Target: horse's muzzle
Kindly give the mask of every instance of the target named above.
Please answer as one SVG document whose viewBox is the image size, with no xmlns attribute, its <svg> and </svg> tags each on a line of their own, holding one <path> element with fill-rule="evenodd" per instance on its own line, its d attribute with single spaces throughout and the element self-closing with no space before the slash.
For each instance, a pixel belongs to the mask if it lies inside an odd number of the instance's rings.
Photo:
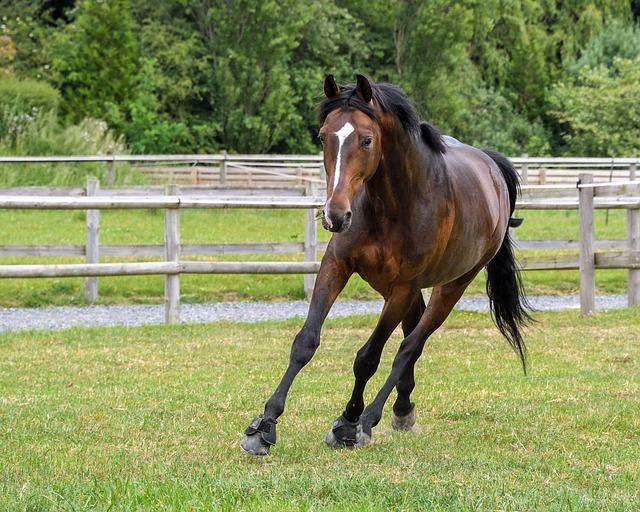
<svg viewBox="0 0 640 512">
<path fill-rule="evenodd" d="M 326 210 L 323 211 L 322 222 L 323 227 L 329 231 L 336 233 L 341 233 L 349 229 L 351 225 L 352 213 L 351 211 L 348 211 L 343 214 L 337 214 L 331 211 L 328 215 Z"/>
</svg>

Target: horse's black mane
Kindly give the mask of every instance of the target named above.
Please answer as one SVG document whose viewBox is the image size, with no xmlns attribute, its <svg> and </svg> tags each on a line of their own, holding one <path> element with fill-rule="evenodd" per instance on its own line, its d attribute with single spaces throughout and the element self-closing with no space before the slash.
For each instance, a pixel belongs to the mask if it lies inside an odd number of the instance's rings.
<svg viewBox="0 0 640 512">
<path fill-rule="evenodd" d="M 371 84 L 374 100 L 378 103 L 384 112 L 392 114 L 398 118 L 406 132 L 417 139 L 421 139 L 424 143 L 436 152 L 445 153 L 446 147 L 439 130 L 429 123 L 421 121 L 415 105 L 400 88 L 391 83 Z M 323 124 L 329 113 L 338 108 L 346 109 L 354 108 L 377 120 L 375 112 L 357 93 L 354 85 L 341 86 L 341 91 L 338 95 L 331 98 L 325 98 L 320 104 L 318 110 L 319 123 Z"/>
</svg>

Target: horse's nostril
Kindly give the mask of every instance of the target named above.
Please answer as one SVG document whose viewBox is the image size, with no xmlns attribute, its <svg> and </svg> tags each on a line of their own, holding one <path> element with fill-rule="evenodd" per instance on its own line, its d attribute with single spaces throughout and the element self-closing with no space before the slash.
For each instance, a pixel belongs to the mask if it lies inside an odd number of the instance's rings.
<svg viewBox="0 0 640 512">
<path fill-rule="evenodd" d="M 352 216 L 352 212 L 350 211 L 349 211 L 344 214 L 344 219 L 343 223 L 347 223 L 350 222 Z"/>
</svg>

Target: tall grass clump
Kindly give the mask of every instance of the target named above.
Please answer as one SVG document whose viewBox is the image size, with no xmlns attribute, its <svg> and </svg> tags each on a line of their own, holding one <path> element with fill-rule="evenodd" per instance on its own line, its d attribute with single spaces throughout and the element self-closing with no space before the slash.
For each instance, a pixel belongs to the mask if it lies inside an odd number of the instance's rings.
<svg viewBox="0 0 640 512">
<path fill-rule="evenodd" d="M 5 156 L 97 155 L 127 153 L 123 139 L 112 132 L 104 121 L 87 118 L 74 125 L 63 126 L 58 115 L 59 93 L 47 84 L 31 80 L 21 80 L 2 76 L 0 80 L 0 155 Z M 59 164 L 41 163 L 21 164 L 0 164 L 0 187 L 39 185 L 66 186 L 83 185 L 89 175 L 102 180 L 106 179 L 107 167 L 105 163 Z M 118 164 L 116 176 L 118 184 L 135 183 L 143 181 L 128 165 Z"/>
</svg>

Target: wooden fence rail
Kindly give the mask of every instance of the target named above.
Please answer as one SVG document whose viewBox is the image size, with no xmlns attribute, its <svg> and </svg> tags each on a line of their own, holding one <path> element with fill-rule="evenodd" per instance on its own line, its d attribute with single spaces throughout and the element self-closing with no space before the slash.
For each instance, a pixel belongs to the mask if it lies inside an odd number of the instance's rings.
<svg viewBox="0 0 640 512">
<path fill-rule="evenodd" d="M 165 275 L 165 316 L 167 323 L 179 322 L 180 288 L 180 273 L 287 273 L 304 274 L 305 292 L 309 295 L 313 286 L 313 274 L 318 271 L 317 252 L 326 249 L 326 243 L 318 243 L 315 211 L 325 203 L 314 181 L 307 183 L 304 195 L 287 195 L 220 197 L 221 190 L 197 189 L 200 195 L 184 195 L 182 188 L 169 185 L 160 196 L 157 188 L 133 195 L 136 190 L 128 189 L 117 196 L 115 190 L 104 196 L 97 181 L 89 181 L 84 196 L 75 195 L 75 189 L 68 195 L 28 195 L 28 189 L 6 189 L 0 193 L 0 208 L 23 209 L 74 209 L 87 210 L 87 246 L 0 246 L 0 256 L 31 255 L 84 255 L 87 262 L 80 264 L 0 265 L 0 278 L 47 277 L 62 277 L 79 276 L 87 278 L 85 293 L 88 303 L 97 299 L 97 276 L 155 274 Z M 581 174 L 578 186 L 523 187 L 523 197 L 517 204 L 517 209 L 578 209 L 580 218 L 580 241 L 521 241 L 520 248 L 579 248 L 579 256 L 565 255 L 550 258 L 526 257 L 521 261 L 524 270 L 581 269 L 581 312 L 590 315 L 595 309 L 595 268 L 622 268 L 628 270 L 629 305 L 640 305 L 640 223 L 637 218 L 640 211 L 640 181 L 628 181 L 614 184 L 594 183 L 591 174 Z M 264 244 L 181 244 L 179 211 L 184 208 L 295 208 L 307 210 L 304 243 Z M 116 209 L 160 208 L 165 210 L 165 245 L 99 246 L 99 209 Z M 593 240 L 593 211 L 600 208 L 622 208 L 628 211 L 627 240 Z M 302 252 L 306 260 L 299 262 L 208 262 L 181 260 L 182 255 L 201 254 L 236 254 Z M 137 263 L 99 263 L 99 256 L 126 256 L 164 256 L 164 261 Z"/>
<path fill-rule="evenodd" d="M 42 164 L 85 163 L 90 162 L 107 164 L 107 185 L 113 184 L 117 171 L 116 166 L 119 162 L 133 164 L 140 172 L 154 180 L 166 183 L 221 185 L 234 185 L 240 187 L 303 185 L 308 182 L 322 183 L 324 178 L 322 155 L 235 155 L 224 153 L 218 154 L 156 155 L 87 155 L 65 156 L 0 156 L 0 164 Z M 593 158 L 581 157 L 531 157 L 524 155 L 510 158 L 522 177 L 523 184 L 574 184 L 580 173 L 589 172 L 594 176 L 594 182 L 633 180 L 640 161 L 638 157 Z"/>
</svg>

